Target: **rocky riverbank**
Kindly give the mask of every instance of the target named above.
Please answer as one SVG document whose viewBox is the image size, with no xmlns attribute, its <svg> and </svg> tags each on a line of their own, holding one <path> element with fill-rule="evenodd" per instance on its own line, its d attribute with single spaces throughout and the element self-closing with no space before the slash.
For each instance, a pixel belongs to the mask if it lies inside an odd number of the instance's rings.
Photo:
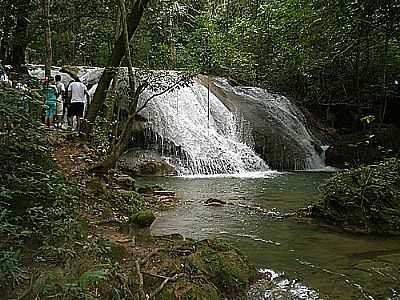
<svg viewBox="0 0 400 300">
<path fill-rule="evenodd" d="M 1 131 L 0 175 L 0 299 L 206 299 L 241 298 L 256 272 L 238 250 L 224 243 L 209 240 L 197 241 L 178 236 L 156 237 L 151 236 L 149 227 L 160 210 L 171 208 L 179 201 L 172 191 L 162 192 L 163 187 L 138 187 L 132 177 L 115 170 L 98 177 L 91 173 L 90 168 L 100 159 L 98 151 L 75 133 L 60 129 L 46 130 L 38 121 L 37 115 L 30 111 L 21 110 L 17 105 L 22 94 L 11 89 L 1 93 L 0 110 Z M 33 107 L 41 102 L 32 100 L 38 96 L 27 91 L 25 96 L 33 97 L 28 104 Z"/>
</svg>

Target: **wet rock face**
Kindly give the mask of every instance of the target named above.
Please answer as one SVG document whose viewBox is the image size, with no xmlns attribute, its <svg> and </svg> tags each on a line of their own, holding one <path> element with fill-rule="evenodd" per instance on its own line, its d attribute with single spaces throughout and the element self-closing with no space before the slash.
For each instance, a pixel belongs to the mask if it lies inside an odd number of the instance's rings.
<svg viewBox="0 0 400 300">
<path fill-rule="evenodd" d="M 318 140 L 313 136 L 306 126 L 306 119 L 302 112 L 284 96 L 273 94 L 261 88 L 239 86 L 235 87 L 231 86 L 228 82 L 222 78 L 213 78 L 210 87 L 211 91 L 227 106 L 230 111 L 235 112 L 241 137 L 247 144 L 253 146 L 255 151 L 266 161 L 271 168 L 281 170 L 296 170 L 322 168 L 323 164 L 320 154 L 322 153 Z M 199 77 L 203 82 L 207 82 L 205 78 Z"/>
<path fill-rule="evenodd" d="M 176 174 L 176 169 L 165 160 L 157 153 L 153 151 L 145 150 L 131 150 L 123 155 L 120 160 L 118 166 L 126 172 L 134 176 L 167 176 Z"/>
</svg>

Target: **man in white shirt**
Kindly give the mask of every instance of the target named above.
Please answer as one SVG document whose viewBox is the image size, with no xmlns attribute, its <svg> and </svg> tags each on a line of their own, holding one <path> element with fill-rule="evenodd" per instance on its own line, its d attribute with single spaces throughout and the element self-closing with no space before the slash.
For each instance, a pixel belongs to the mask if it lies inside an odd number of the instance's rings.
<svg viewBox="0 0 400 300">
<path fill-rule="evenodd" d="M 89 94 L 86 86 L 78 79 L 71 83 L 68 87 L 68 94 L 71 100 L 71 104 L 68 110 L 68 117 L 73 119 L 74 115 L 76 118 L 76 130 L 79 131 L 80 129 L 80 122 L 83 115 L 84 110 L 85 106 L 89 101 Z"/>
</svg>

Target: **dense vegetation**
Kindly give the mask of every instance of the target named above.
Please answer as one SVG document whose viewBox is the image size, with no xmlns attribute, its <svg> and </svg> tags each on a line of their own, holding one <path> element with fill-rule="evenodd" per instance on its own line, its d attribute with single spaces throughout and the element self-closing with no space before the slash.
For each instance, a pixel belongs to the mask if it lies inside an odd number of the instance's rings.
<svg viewBox="0 0 400 300">
<path fill-rule="evenodd" d="M 48 159 L 48 150 L 44 130 L 38 120 L 38 108 L 40 104 L 38 94 L 34 93 L 26 94 L 10 90 L 0 92 L 0 131 L 1 135 L 0 170 L 0 259 L 1 263 L 0 288 L 4 288 L 4 285 L 17 285 L 24 277 L 23 269 L 19 268 L 25 247 L 29 247 L 32 255 L 31 260 L 41 261 L 44 249 L 49 256 L 61 254 L 62 246 L 69 241 L 71 232 L 70 228 L 74 222 L 72 215 L 73 205 L 76 201 L 76 190 L 66 183 L 63 175 L 58 171 L 53 162 Z"/>
<path fill-rule="evenodd" d="M 392 234 L 400 234 L 400 161 L 397 159 L 390 159 L 379 164 L 363 167 L 340 173 L 329 180 L 322 188 L 323 196 L 320 203 L 313 208 L 313 215 L 327 223 L 337 225 L 348 230 L 369 233 Z"/>
<path fill-rule="evenodd" d="M 371 1 L 305 0 L 281 1 L 240 0 L 218 1 L 164 0 L 150 2 L 146 9 L 141 23 L 132 41 L 132 57 L 134 66 L 158 69 L 193 69 L 255 83 L 322 104 L 346 103 L 366 108 L 374 104 L 376 116 L 384 118 L 387 102 L 395 91 L 394 81 L 400 75 L 400 29 L 400 8 L 396 0 Z M 121 29 L 119 2 L 112 0 L 100 0 L 88 2 L 79 0 L 69 1 L 51 1 L 50 17 L 53 45 L 54 65 L 106 65 L 113 47 L 113 40 Z M 41 16 L 41 5 L 36 1 L 13 1 L 3 0 L 0 8 L 4 13 L 0 20 L 0 59 L 16 64 L 21 63 L 25 52 L 28 62 L 44 62 L 45 50 L 43 36 L 45 21 Z M 131 7 L 135 1 L 127 1 L 127 8 Z"/>
</svg>

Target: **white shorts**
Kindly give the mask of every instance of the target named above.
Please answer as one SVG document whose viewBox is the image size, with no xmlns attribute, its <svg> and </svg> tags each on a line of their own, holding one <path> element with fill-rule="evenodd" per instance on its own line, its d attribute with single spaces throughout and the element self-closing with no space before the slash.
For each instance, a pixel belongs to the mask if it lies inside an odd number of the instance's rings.
<svg viewBox="0 0 400 300">
<path fill-rule="evenodd" d="M 61 97 L 58 97 L 57 100 L 57 108 L 56 106 L 57 114 L 58 116 L 62 116 L 63 114 L 63 102 Z"/>
</svg>

